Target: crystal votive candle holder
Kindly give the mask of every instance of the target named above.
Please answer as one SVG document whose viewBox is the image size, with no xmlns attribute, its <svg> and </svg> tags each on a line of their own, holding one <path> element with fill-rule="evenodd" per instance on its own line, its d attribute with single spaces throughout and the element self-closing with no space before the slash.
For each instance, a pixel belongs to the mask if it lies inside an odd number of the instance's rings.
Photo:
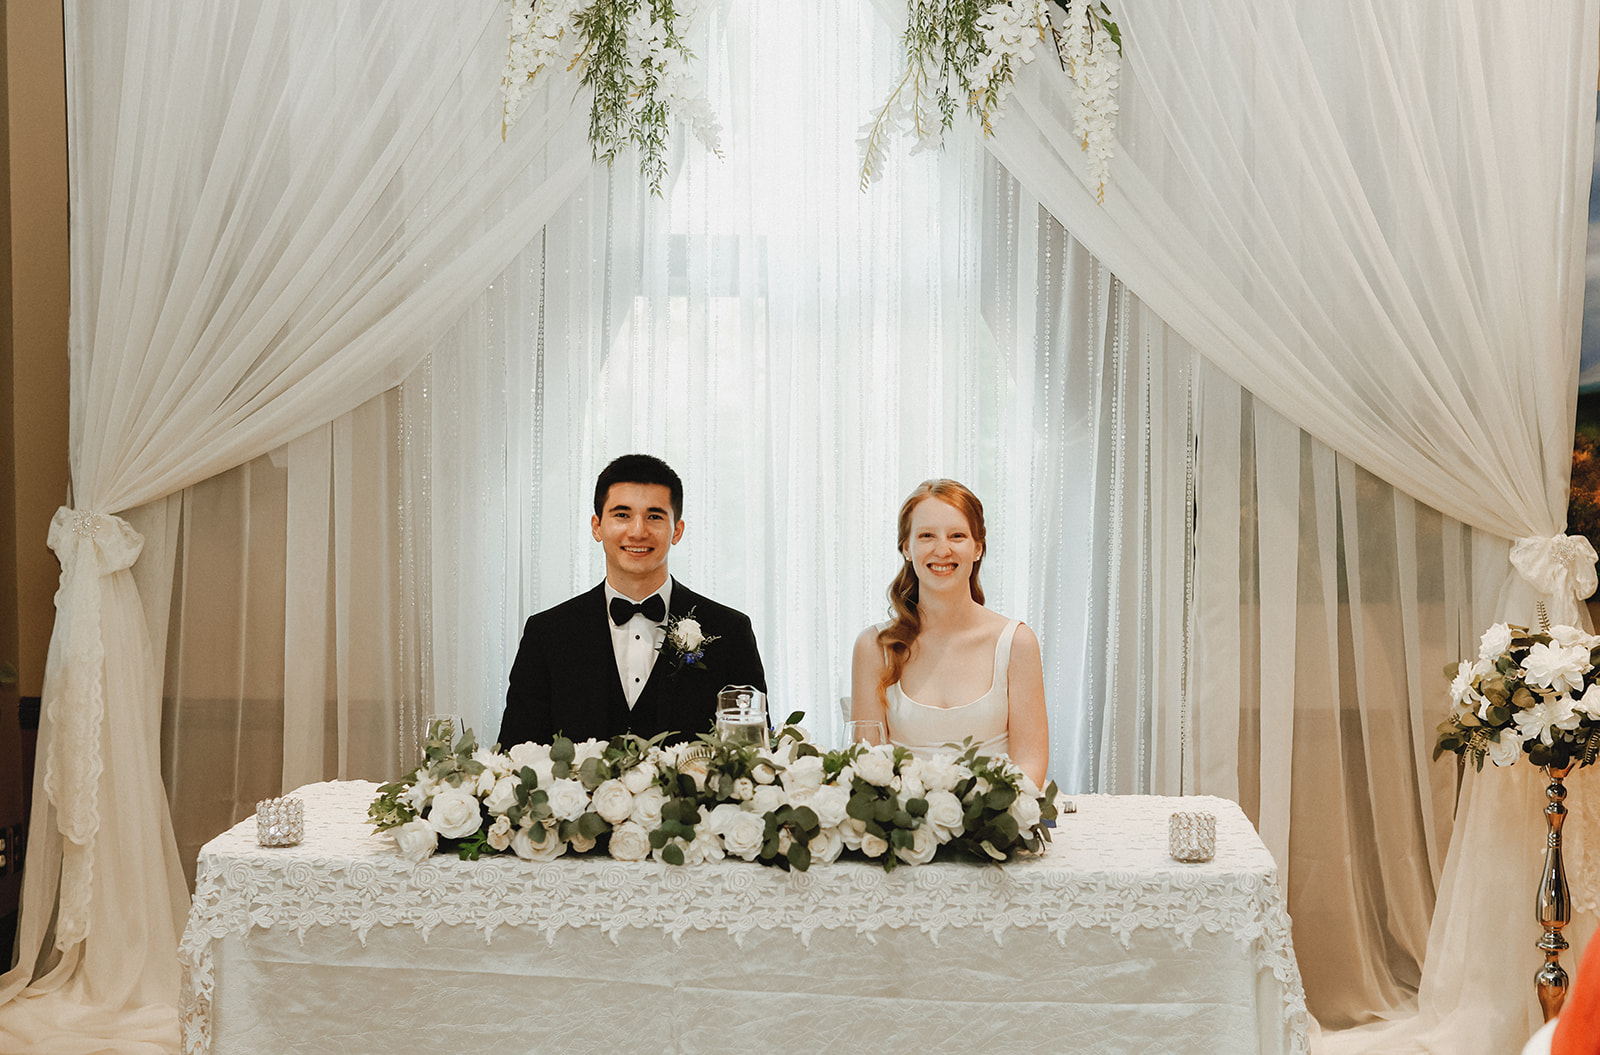
<svg viewBox="0 0 1600 1055">
<path fill-rule="evenodd" d="M 258 802 L 256 811 L 258 838 L 258 844 L 262 846 L 295 846 L 302 841 L 304 833 L 304 806 L 301 800 L 290 797 L 266 799 Z"/>
<path fill-rule="evenodd" d="M 1169 818 L 1169 853 L 1174 859 L 1184 862 L 1202 862 L 1212 860 L 1215 850 L 1215 815 L 1208 812 L 1175 812 Z"/>
</svg>

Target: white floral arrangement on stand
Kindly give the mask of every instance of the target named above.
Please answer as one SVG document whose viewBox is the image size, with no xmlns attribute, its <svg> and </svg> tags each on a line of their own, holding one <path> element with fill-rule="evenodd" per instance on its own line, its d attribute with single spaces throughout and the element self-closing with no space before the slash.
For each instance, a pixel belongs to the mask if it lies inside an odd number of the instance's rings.
<svg viewBox="0 0 1600 1055">
<path fill-rule="evenodd" d="M 992 132 L 991 119 L 1011 93 L 1017 69 L 1033 60 L 1039 44 L 1048 44 L 1071 81 L 1076 102 L 1072 118 L 1102 203 L 1116 142 L 1117 90 L 1120 74 L 1121 32 L 1104 3 L 1087 0 L 909 0 L 907 26 L 903 39 L 906 55 L 905 72 L 880 107 L 862 128 L 860 181 L 863 191 L 883 172 L 888 138 L 897 133 L 910 134 L 917 142 L 912 152 L 939 147 L 962 101 L 980 120 L 985 136 Z"/>
<path fill-rule="evenodd" d="M 665 175 L 669 118 L 685 121 L 707 148 L 719 154 L 720 126 L 693 69 L 694 57 L 685 43 L 703 5 L 697 0 L 510 0 L 509 53 L 501 85 L 504 98 L 503 134 L 513 126 L 527 104 L 532 84 L 547 71 L 579 70 L 580 84 L 593 89 L 589 137 L 596 159 L 612 163 L 618 151 L 631 144 L 640 151 L 640 169 L 657 195 Z"/>
<path fill-rule="evenodd" d="M 479 747 L 469 730 L 456 742 L 430 738 L 422 764 L 403 780 L 382 786 L 368 813 L 376 831 L 392 833 L 400 853 L 417 862 L 442 849 L 466 859 L 507 851 L 530 861 L 604 849 L 614 859 L 636 861 L 651 857 L 675 865 L 735 858 L 804 871 L 816 862 L 831 863 L 847 853 L 879 861 L 885 869 L 929 862 L 942 848 L 994 863 L 1043 850 L 1056 811 L 1054 783 L 1042 791 L 1005 755 L 983 755 L 973 745 L 920 758 L 903 747 L 857 745 L 829 752 L 812 743 L 795 716 L 763 746 L 740 745 L 704 733 L 695 741 L 670 745 L 629 735 L 602 742 L 557 738 L 549 745 L 522 743 L 506 751 Z"/>
<path fill-rule="evenodd" d="M 1600 637 L 1567 625 L 1536 630 L 1500 623 L 1483 633 L 1477 657 L 1446 667 L 1445 674 L 1451 677 L 1451 714 L 1438 726 L 1434 759 L 1448 751 L 1472 760 L 1480 771 L 1486 756 L 1497 766 L 1511 766 L 1525 753 L 1533 764 L 1554 769 L 1593 764 L 1600 753 Z"/>
</svg>

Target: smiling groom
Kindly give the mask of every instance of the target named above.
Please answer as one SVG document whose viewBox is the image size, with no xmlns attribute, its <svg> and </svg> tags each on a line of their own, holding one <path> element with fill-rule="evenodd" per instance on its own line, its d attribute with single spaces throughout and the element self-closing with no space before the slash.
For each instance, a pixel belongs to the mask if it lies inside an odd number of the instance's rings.
<svg viewBox="0 0 1600 1055">
<path fill-rule="evenodd" d="M 669 730 L 687 738 L 711 730 L 717 691 L 727 684 L 748 684 L 766 692 L 764 672 L 748 616 L 690 591 L 668 575 L 668 556 L 684 533 L 682 484 L 676 473 L 660 458 L 632 453 L 615 459 L 601 473 L 595 486 L 592 534 L 604 549 L 606 577 L 596 588 L 528 618 L 511 672 L 499 740 L 503 749 L 527 741 L 549 743 L 557 732 L 575 740 L 610 738 L 628 731 L 647 738 Z M 692 612 L 703 639 L 696 649 L 684 649 L 677 638 L 662 648 L 668 625 Z"/>
</svg>

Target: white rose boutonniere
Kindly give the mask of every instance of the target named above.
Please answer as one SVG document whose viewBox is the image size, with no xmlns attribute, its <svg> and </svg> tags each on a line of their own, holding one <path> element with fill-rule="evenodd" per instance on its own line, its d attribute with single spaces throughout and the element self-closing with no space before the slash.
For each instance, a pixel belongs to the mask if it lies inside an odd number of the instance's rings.
<svg viewBox="0 0 1600 1055">
<path fill-rule="evenodd" d="M 441 791 L 434 797 L 428 820 L 440 836 L 453 839 L 465 838 L 479 830 L 481 823 L 480 801 L 466 789 L 458 787 L 450 787 Z"/>
<path fill-rule="evenodd" d="M 392 830 L 392 834 L 401 855 L 412 862 L 420 862 L 434 853 L 437 848 L 438 835 L 428 820 L 419 818 Z"/>
<path fill-rule="evenodd" d="M 719 639 L 718 635 L 706 635 L 692 607 L 687 613 L 669 618 L 663 625 L 664 637 L 657 650 L 674 662 L 668 676 L 674 675 L 687 667 L 699 667 L 704 669 L 705 646 Z"/>
</svg>

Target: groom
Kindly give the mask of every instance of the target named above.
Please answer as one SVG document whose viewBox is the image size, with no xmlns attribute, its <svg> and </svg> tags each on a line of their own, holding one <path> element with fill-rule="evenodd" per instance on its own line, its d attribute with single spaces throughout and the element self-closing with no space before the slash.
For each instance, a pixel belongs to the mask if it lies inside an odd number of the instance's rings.
<svg viewBox="0 0 1600 1055">
<path fill-rule="evenodd" d="M 748 616 L 688 590 L 668 576 L 668 552 L 683 536 L 681 479 L 666 463 L 650 455 L 630 454 L 614 459 L 599 476 L 594 493 L 593 538 L 604 547 L 606 580 L 587 592 L 528 618 L 511 673 L 499 740 L 502 749 L 526 741 L 549 743 L 558 732 L 574 740 L 607 739 L 628 731 L 646 737 L 670 730 L 688 738 L 712 728 L 717 691 L 727 684 L 748 684 L 766 692 L 763 668 Z M 692 613 L 706 639 L 692 663 L 666 635 L 667 623 Z"/>
</svg>

